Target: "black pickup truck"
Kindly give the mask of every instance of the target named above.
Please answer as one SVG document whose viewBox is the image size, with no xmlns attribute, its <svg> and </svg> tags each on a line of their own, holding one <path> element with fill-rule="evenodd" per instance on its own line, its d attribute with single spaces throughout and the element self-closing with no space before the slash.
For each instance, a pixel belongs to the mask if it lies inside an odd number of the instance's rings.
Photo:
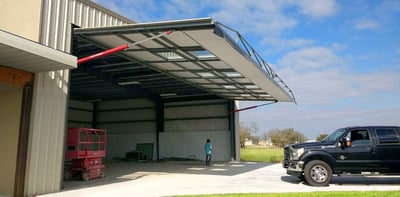
<svg viewBox="0 0 400 197">
<path fill-rule="evenodd" d="M 350 127 L 338 129 L 321 141 L 317 142 L 294 144 L 288 145 L 284 147 L 284 154 L 283 167 L 287 169 L 287 174 L 295 176 L 305 181 L 312 186 L 325 186 L 329 184 L 333 175 L 350 174 L 400 174 L 400 126 L 359 126 L 357 127 Z"/>
</svg>

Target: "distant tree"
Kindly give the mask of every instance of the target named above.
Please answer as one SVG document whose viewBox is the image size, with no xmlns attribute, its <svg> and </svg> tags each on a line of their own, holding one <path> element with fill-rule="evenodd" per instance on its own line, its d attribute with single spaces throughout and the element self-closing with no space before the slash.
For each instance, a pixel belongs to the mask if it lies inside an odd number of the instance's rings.
<svg viewBox="0 0 400 197">
<path fill-rule="evenodd" d="M 261 139 L 265 141 L 267 141 L 269 139 L 268 134 L 268 132 L 263 132 L 261 136 Z"/>
<path fill-rule="evenodd" d="M 301 133 L 297 131 L 296 131 L 292 128 L 282 130 L 276 129 L 271 130 L 268 134 L 268 136 L 274 146 L 281 147 L 283 147 L 288 144 L 296 143 L 300 143 L 306 141 L 307 138 Z"/>
<path fill-rule="evenodd" d="M 239 139 L 241 148 L 245 148 L 245 141 L 248 140 L 252 140 L 253 138 L 253 134 L 258 131 L 258 125 L 257 127 L 256 123 L 252 122 L 248 124 L 247 124 L 244 122 L 240 122 L 239 125 Z"/>
<path fill-rule="evenodd" d="M 271 143 L 275 146 L 279 147 L 283 147 L 284 143 L 284 138 L 282 132 L 278 129 L 273 129 L 268 132 L 268 137 L 271 141 Z"/>
<path fill-rule="evenodd" d="M 259 145 L 261 140 L 261 137 L 259 136 L 252 136 L 251 139 L 252 139 L 252 143 L 255 145 Z"/>
<path fill-rule="evenodd" d="M 321 141 L 329 135 L 327 134 L 321 134 L 316 137 L 316 141 Z"/>
<path fill-rule="evenodd" d="M 259 132 L 258 131 L 259 129 L 256 123 L 254 122 L 250 122 L 250 128 L 252 132 L 253 133 Z"/>
</svg>

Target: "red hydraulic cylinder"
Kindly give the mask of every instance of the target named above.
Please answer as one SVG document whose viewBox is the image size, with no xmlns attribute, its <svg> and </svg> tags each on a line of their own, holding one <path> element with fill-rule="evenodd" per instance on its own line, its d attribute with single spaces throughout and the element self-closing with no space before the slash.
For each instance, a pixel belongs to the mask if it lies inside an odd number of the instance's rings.
<svg viewBox="0 0 400 197">
<path fill-rule="evenodd" d="M 120 46 L 95 54 L 85 57 L 78 59 L 77 63 L 80 64 L 94 59 L 109 55 L 110 54 L 125 50 L 131 47 L 146 41 L 161 37 L 162 36 L 168 35 L 172 33 L 172 30 L 168 30 L 162 34 L 157 35 L 152 37 L 150 37 L 141 41 L 129 44 L 120 45 Z"/>
<path fill-rule="evenodd" d="M 263 106 L 273 104 L 278 102 L 279 101 L 274 101 L 270 103 L 260 104 L 262 105 L 256 105 L 240 109 L 238 109 L 231 111 L 231 113 L 235 113 L 238 112 L 252 109 Z"/>
<path fill-rule="evenodd" d="M 250 107 L 243 108 L 241 109 L 233 110 L 232 113 L 234 113 L 242 111 L 251 109 L 259 107 L 257 106 L 252 106 Z"/>
<path fill-rule="evenodd" d="M 127 45 L 129 44 L 125 44 L 114 48 L 91 55 L 80 59 L 78 59 L 77 63 L 80 64 L 91 60 L 94 59 L 109 55 L 110 54 L 125 50 L 130 47 Z"/>
</svg>

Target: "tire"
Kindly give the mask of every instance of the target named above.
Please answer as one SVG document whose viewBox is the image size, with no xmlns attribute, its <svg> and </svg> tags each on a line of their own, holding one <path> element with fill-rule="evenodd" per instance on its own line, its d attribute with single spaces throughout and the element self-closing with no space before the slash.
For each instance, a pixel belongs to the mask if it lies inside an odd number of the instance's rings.
<svg viewBox="0 0 400 197">
<path fill-rule="evenodd" d="M 106 177 L 105 176 L 105 169 L 101 169 L 100 176 L 102 178 Z"/>
<path fill-rule="evenodd" d="M 325 162 L 320 160 L 313 160 L 306 164 L 304 171 L 304 174 L 305 180 L 309 185 L 314 186 L 328 186 L 332 178 L 332 170 L 330 166 Z"/>
<path fill-rule="evenodd" d="M 84 181 L 88 181 L 90 178 L 90 173 L 88 172 L 82 172 L 82 180 Z"/>
<path fill-rule="evenodd" d="M 71 180 L 72 178 L 72 171 L 71 173 L 70 169 L 64 169 L 64 180 L 67 181 Z"/>
</svg>

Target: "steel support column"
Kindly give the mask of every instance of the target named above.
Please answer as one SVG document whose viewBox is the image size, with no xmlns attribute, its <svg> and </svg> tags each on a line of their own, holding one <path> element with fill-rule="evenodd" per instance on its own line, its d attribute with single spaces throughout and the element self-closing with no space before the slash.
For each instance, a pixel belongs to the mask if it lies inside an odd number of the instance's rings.
<svg viewBox="0 0 400 197">
<path fill-rule="evenodd" d="M 236 155 L 236 139 L 235 134 L 236 130 L 235 123 L 235 117 L 236 113 L 230 113 L 235 110 L 235 101 L 233 100 L 229 100 L 227 106 L 228 104 L 228 112 L 229 126 L 231 145 L 231 160 L 237 160 Z"/>
<path fill-rule="evenodd" d="M 160 132 L 164 132 L 164 103 L 163 101 L 159 101 L 155 103 L 156 105 L 156 143 L 157 147 L 156 150 L 157 160 L 159 160 L 159 134 Z"/>
</svg>

